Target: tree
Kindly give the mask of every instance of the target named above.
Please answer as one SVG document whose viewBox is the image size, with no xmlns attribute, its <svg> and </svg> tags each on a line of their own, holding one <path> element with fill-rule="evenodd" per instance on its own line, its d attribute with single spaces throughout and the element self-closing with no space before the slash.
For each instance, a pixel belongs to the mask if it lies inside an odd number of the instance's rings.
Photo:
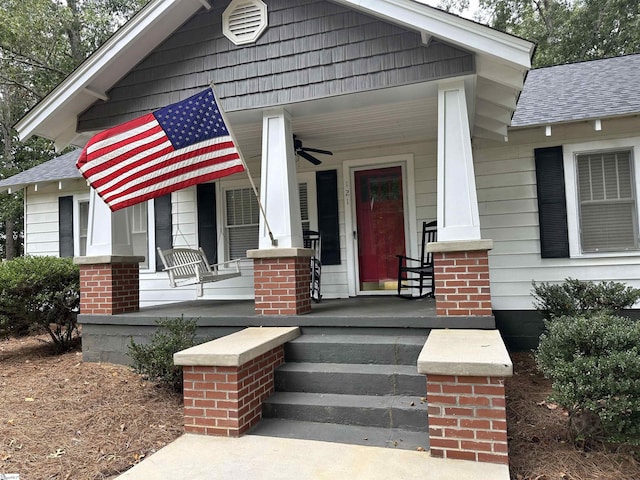
<svg viewBox="0 0 640 480">
<path fill-rule="evenodd" d="M 636 0 L 480 0 L 480 9 L 476 16 L 478 20 L 495 28 L 535 42 L 538 46 L 533 61 L 534 67 L 538 67 L 604 58 L 640 52 L 640 2 Z M 443 0 L 441 5 L 450 10 L 461 11 L 468 5 L 468 0 Z"/>
<path fill-rule="evenodd" d="M 19 142 L 13 126 L 22 116 L 60 82 L 92 52 L 96 49 L 123 23 L 149 0 L 0 0 L 0 143 L 0 178 L 5 178 L 50 159 L 55 155 L 52 144 L 41 139 L 32 139 L 25 143 Z M 7 195 L 0 195 L 0 236 L 5 238 L 5 248 L 0 250 L 0 256 L 11 258 L 18 252 L 13 239 L 20 237 L 22 225 L 22 203 L 20 194 Z"/>
</svg>

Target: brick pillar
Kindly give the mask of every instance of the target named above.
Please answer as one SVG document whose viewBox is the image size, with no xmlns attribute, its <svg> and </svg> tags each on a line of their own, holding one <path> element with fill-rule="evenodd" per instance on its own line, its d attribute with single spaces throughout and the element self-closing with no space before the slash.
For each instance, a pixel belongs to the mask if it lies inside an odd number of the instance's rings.
<svg viewBox="0 0 640 480">
<path fill-rule="evenodd" d="M 491 294 L 489 272 L 488 250 L 492 248 L 492 240 L 479 240 L 478 241 L 438 242 L 429 244 L 428 249 L 433 253 L 436 294 L 436 312 L 438 316 L 462 316 L 466 317 L 483 316 L 492 316 Z"/>
<path fill-rule="evenodd" d="M 243 434 L 260 421 L 262 412 L 262 402 L 274 392 L 274 370 L 284 362 L 284 347 L 280 345 L 240 366 L 183 366 L 185 432 L 218 436 L 237 437 Z"/>
<path fill-rule="evenodd" d="M 512 363 L 500 334 L 497 330 L 444 329 L 431 331 L 418 359 L 418 372 L 426 375 L 430 454 L 435 457 L 504 464 L 508 464 L 507 428 L 506 417 L 505 378 L 513 374 Z"/>
<path fill-rule="evenodd" d="M 313 254 L 313 249 L 295 248 L 276 248 L 272 249 L 251 250 L 247 252 L 249 258 L 254 258 L 254 278 L 255 310 L 258 315 L 301 315 L 311 312 L 310 283 L 310 259 Z"/>
<path fill-rule="evenodd" d="M 94 257 L 75 257 L 74 262 L 80 266 L 80 310 L 81 314 L 110 315 L 131 312 L 139 310 L 139 263 L 144 261 L 144 257 L 132 256 L 96 256 Z"/>
<path fill-rule="evenodd" d="M 506 419 L 504 377 L 427 375 L 427 394 L 429 418 L 429 432 L 430 454 L 435 457 L 508 464 L 507 426 Z"/>
</svg>

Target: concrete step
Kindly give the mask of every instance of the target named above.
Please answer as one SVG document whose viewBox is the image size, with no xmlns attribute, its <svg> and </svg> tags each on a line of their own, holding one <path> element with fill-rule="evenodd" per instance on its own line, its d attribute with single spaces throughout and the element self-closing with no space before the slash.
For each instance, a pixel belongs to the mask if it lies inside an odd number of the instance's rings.
<svg viewBox="0 0 640 480">
<path fill-rule="evenodd" d="M 263 403 L 263 418 L 278 418 L 292 420 L 349 425 L 354 425 L 387 428 L 398 428 L 404 430 L 426 432 L 428 427 L 427 405 L 420 396 L 386 396 L 352 395 L 325 393 L 276 392 Z"/>
<path fill-rule="evenodd" d="M 331 363 L 407 365 L 416 365 L 417 358 L 426 340 L 426 336 L 419 335 L 403 336 L 397 336 L 345 334 L 335 335 L 328 334 L 324 335 L 303 334 L 303 335 L 285 345 L 285 358 L 287 362 L 308 362 Z"/>
<path fill-rule="evenodd" d="M 416 365 L 341 364 L 333 363 L 318 363 L 299 362 L 282 364 L 275 372 L 275 391 L 290 392 L 326 393 L 359 395 L 403 395 L 426 396 L 426 376 L 417 373 Z"/>
<path fill-rule="evenodd" d="M 399 429 L 332 424 L 279 419 L 264 419 L 248 434 L 255 435 L 283 438 L 312 440 L 337 443 L 371 446 L 408 450 L 429 449 L 427 431 L 417 432 Z"/>
</svg>

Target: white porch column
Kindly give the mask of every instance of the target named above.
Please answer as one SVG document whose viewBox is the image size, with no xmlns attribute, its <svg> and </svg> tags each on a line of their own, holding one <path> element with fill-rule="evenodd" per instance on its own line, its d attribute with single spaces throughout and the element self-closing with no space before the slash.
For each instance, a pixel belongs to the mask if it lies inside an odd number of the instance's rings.
<svg viewBox="0 0 640 480">
<path fill-rule="evenodd" d="M 468 113 L 464 81 L 458 80 L 439 85 L 438 98 L 438 138 L 437 205 L 438 241 L 480 240 L 480 226 Z"/>
<path fill-rule="evenodd" d="M 265 210 L 269 226 L 277 242 L 277 247 L 303 247 L 301 218 L 293 139 L 290 116 L 284 109 L 276 109 L 265 112 L 263 116 L 263 135 L 261 173 L 261 185 L 260 198 Z M 264 219 L 261 214 L 260 221 L 260 228 L 259 249 L 267 249 L 273 247 Z"/>
<path fill-rule="evenodd" d="M 133 255 L 133 248 L 131 238 L 131 219 L 127 208 L 112 212 L 106 204 L 99 196 L 93 188 L 91 188 L 89 210 L 86 256 L 129 256 Z"/>
</svg>

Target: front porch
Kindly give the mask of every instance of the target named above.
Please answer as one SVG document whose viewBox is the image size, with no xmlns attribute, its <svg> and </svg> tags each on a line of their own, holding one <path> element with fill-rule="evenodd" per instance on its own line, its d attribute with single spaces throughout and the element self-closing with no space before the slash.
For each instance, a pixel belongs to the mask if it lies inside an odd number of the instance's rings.
<svg viewBox="0 0 640 480">
<path fill-rule="evenodd" d="M 253 300 L 199 300 L 175 303 L 142 308 L 138 311 L 114 315 L 79 315 L 79 322 L 82 326 L 83 340 L 83 360 L 96 362 L 103 361 L 124 364 L 131 363 L 126 353 L 130 337 L 141 343 L 152 334 L 159 319 L 183 317 L 197 319 L 201 339 L 226 335 L 250 326 L 299 326 L 303 332 L 340 331 L 347 329 L 352 332 L 384 334 L 427 334 L 430 329 L 455 328 L 495 329 L 494 317 L 437 317 L 435 299 L 428 298 L 409 300 L 391 296 L 378 295 L 338 299 L 324 299 L 319 303 L 312 303 L 311 312 L 305 315 L 278 316 L 256 315 Z"/>
</svg>

